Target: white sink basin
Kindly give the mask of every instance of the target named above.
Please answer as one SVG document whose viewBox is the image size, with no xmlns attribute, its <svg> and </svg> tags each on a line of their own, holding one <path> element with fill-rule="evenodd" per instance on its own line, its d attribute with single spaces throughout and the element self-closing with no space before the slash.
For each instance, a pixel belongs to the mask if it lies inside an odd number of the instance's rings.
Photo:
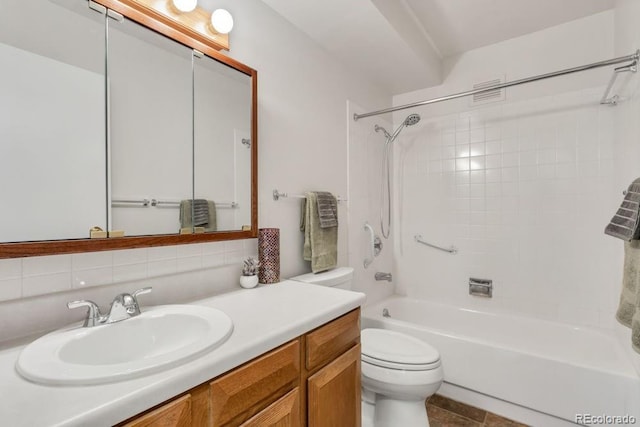
<svg viewBox="0 0 640 427">
<path fill-rule="evenodd" d="M 74 326 L 53 332 L 38 339 L 23 349 L 16 364 L 18 372 L 27 379 L 40 383 L 57 385 L 70 384 L 95 384 L 119 381 L 148 374 L 170 368 L 208 352 L 225 342 L 233 330 L 232 320 L 220 310 L 196 305 L 168 305 L 147 308 L 138 316 L 116 323 L 88 328 Z"/>
</svg>

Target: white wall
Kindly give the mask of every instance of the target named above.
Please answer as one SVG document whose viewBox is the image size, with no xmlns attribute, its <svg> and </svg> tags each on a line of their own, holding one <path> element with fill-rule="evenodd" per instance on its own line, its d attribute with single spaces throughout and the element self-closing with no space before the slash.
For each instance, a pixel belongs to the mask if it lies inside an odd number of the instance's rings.
<svg viewBox="0 0 640 427">
<path fill-rule="evenodd" d="M 389 105 L 391 99 L 383 91 L 368 82 L 366 76 L 347 70 L 300 32 L 260 1 L 241 2 L 231 1 L 203 1 L 202 6 L 214 8 L 225 7 L 233 14 L 236 24 L 231 34 L 232 56 L 258 70 L 260 108 L 258 112 L 259 120 L 259 227 L 280 227 L 281 251 L 281 276 L 288 277 L 310 271 L 309 263 L 302 260 L 301 253 L 303 237 L 299 229 L 300 200 L 290 199 L 272 200 L 272 190 L 297 194 L 310 190 L 326 190 L 346 199 L 348 193 L 347 182 L 347 134 L 348 130 L 347 99 L 353 100 L 369 110 Z M 347 203 L 340 203 L 339 208 L 339 265 L 348 265 Z"/>
<path fill-rule="evenodd" d="M 232 56 L 258 70 L 259 124 L 259 227 L 279 227 L 281 231 L 281 274 L 286 277 L 309 271 L 309 265 L 301 259 L 302 235 L 299 230 L 299 201 L 292 199 L 271 200 L 272 189 L 293 193 L 316 189 L 325 189 L 343 197 L 347 196 L 347 99 L 353 99 L 368 110 L 390 104 L 390 96 L 368 83 L 366 77 L 352 72 L 334 61 L 329 55 L 259 0 L 230 2 L 226 7 L 233 13 L 236 25 L 231 35 Z M 68 313 L 65 301 L 88 297 L 105 306 L 119 290 L 132 290 L 141 285 L 150 285 L 157 288 L 149 303 L 174 302 L 235 288 L 242 257 L 257 252 L 254 240 L 203 245 L 191 245 L 89 254 L 6 260 L 0 260 L 0 300 L 0 340 L 32 332 L 52 329 L 81 317 L 83 313 Z M 348 263 L 347 207 L 340 204 L 339 261 L 342 266 Z M 86 287 L 95 284 L 111 286 Z"/>
<path fill-rule="evenodd" d="M 612 327 L 619 289 L 619 243 L 602 232 L 616 209 L 623 187 L 614 182 L 614 119 L 617 109 L 597 105 L 611 72 L 608 68 L 508 89 L 506 101 L 472 108 L 467 98 L 421 108 L 422 122 L 404 131 L 396 148 L 396 228 L 401 234 L 396 240 L 397 291 L 414 297 L 495 311 L 508 311 L 581 325 Z M 614 13 L 610 11 L 466 53 L 447 60 L 448 77 L 441 86 L 394 97 L 394 106 L 465 90 L 480 82 L 500 76 L 513 80 L 614 57 Z M 493 279 L 494 295 L 490 300 L 467 295 L 469 277 Z M 415 233 L 440 246 L 456 245 L 460 252 L 454 256 L 414 243 Z M 411 110 L 393 116 L 398 124 Z M 625 157 L 629 151 L 615 153 Z"/>
</svg>

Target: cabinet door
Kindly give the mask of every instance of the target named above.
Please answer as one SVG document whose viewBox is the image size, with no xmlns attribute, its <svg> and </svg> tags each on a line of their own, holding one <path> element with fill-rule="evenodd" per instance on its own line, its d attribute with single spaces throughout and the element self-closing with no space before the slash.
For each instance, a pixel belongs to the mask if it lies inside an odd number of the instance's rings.
<svg viewBox="0 0 640 427">
<path fill-rule="evenodd" d="M 213 381 L 210 385 L 212 416 L 214 426 L 237 426 L 246 421 L 252 416 L 260 412 L 281 397 L 299 385 L 300 379 L 300 345 L 299 340 L 295 340 L 232 371 Z"/>
<path fill-rule="evenodd" d="M 300 427 L 300 396 L 299 387 L 292 391 L 241 425 L 241 427 Z"/>
<path fill-rule="evenodd" d="M 187 427 L 192 426 L 191 409 L 191 395 L 187 394 L 152 411 L 125 424 L 124 427 Z"/>
<path fill-rule="evenodd" d="M 361 385 L 360 344 L 358 344 L 337 358 L 308 379 L 308 427 L 352 427 L 361 425 Z"/>
</svg>

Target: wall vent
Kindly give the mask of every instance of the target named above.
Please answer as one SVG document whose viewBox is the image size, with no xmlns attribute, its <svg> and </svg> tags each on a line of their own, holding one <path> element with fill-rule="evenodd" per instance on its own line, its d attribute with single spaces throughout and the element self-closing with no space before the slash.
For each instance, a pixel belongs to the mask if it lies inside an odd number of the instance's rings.
<svg viewBox="0 0 640 427">
<path fill-rule="evenodd" d="M 497 89 L 472 95 L 469 102 L 470 106 L 482 105 L 490 103 L 504 101 L 505 99 L 506 91 L 503 87 L 503 89 Z M 481 89 L 486 88 L 500 84 L 504 82 L 504 79 L 500 78 L 474 84 L 472 89 Z"/>
</svg>

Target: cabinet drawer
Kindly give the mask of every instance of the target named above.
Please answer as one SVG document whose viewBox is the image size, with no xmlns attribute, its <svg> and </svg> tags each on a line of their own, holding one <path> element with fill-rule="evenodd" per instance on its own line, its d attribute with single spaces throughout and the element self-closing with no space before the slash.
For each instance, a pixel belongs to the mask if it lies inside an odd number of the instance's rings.
<svg viewBox="0 0 640 427">
<path fill-rule="evenodd" d="M 230 425 L 237 426 L 262 410 L 289 391 L 298 386 L 300 373 L 300 345 L 299 340 L 295 340 L 215 380 L 210 383 L 213 421 L 213 426 Z"/>
<path fill-rule="evenodd" d="M 123 427 L 187 427 L 192 426 L 191 409 L 191 395 L 187 394 L 162 406 L 123 425 Z"/>
<path fill-rule="evenodd" d="M 346 351 L 360 341 L 360 309 L 357 309 L 311 332 L 306 335 L 306 368 L 311 371 L 327 363 Z"/>
<path fill-rule="evenodd" d="M 284 396 L 246 422 L 241 425 L 241 427 L 274 427 L 278 426 L 295 427 L 300 427 L 300 395 L 299 388 L 296 388 Z"/>
</svg>

